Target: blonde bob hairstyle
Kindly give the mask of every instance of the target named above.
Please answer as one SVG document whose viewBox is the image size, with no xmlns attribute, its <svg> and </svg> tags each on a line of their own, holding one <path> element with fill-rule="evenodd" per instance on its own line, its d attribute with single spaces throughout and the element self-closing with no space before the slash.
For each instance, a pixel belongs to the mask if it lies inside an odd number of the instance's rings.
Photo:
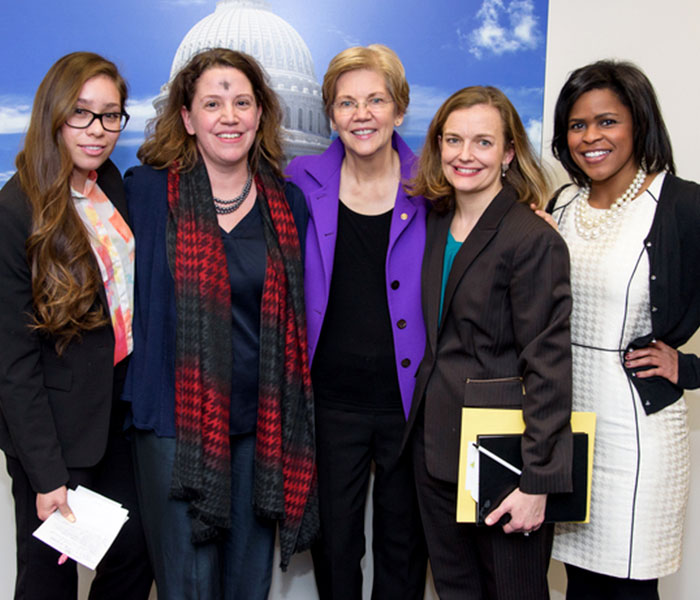
<svg viewBox="0 0 700 600">
<path fill-rule="evenodd" d="M 388 90 L 396 106 L 396 113 L 404 116 L 409 104 L 409 86 L 406 79 L 404 67 L 396 53 L 385 45 L 379 44 L 373 44 L 366 47 L 358 46 L 349 48 L 336 55 L 330 62 L 323 81 L 322 91 L 324 106 L 327 116 L 332 119 L 332 111 L 335 98 L 337 82 L 341 75 L 351 71 L 363 69 L 375 71 L 383 76 Z"/>
<path fill-rule="evenodd" d="M 406 187 L 412 195 L 421 195 L 430 200 L 437 211 L 443 213 L 451 210 L 454 205 L 454 190 L 445 177 L 442 167 L 440 141 L 445 123 L 452 112 L 477 105 L 491 105 L 499 111 L 503 126 L 506 148 L 511 147 L 514 151 L 514 157 L 506 174 L 505 181 L 515 188 L 520 202 L 527 204 L 536 204 L 538 208 L 543 206 L 548 194 L 548 186 L 546 178 L 535 155 L 519 116 L 512 104 L 500 90 L 494 87 L 472 86 L 458 91 L 448 98 L 438 110 L 429 127 L 425 143 L 421 154 L 417 174 Z"/>
<path fill-rule="evenodd" d="M 196 137 L 186 131 L 181 115 L 182 106 L 191 110 L 198 80 L 207 69 L 218 67 L 234 68 L 242 72 L 251 84 L 256 102 L 262 109 L 260 123 L 248 155 L 248 161 L 252 172 L 257 173 L 263 158 L 276 177 L 282 178 L 283 151 L 280 131 L 282 119 L 282 112 L 277 96 L 270 86 L 266 74 L 254 58 L 244 53 L 225 48 L 213 48 L 195 55 L 177 74 L 171 82 L 166 106 L 162 114 L 149 124 L 150 133 L 136 155 L 142 163 L 158 168 L 169 168 L 177 161 L 179 171 L 190 171 L 195 165 L 199 156 Z"/>
</svg>

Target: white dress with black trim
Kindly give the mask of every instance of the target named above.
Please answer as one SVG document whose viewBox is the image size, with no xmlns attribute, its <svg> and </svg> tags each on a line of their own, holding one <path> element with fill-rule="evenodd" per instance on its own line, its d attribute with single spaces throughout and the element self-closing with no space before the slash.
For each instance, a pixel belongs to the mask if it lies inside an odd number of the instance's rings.
<svg viewBox="0 0 700 600">
<path fill-rule="evenodd" d="M 683 525 L 689 487 L 689 435 L 686 404 L 683 398 L 660 412 L 647 416 L 643 410 L 639 396 L 622 369 L 624 349 L 630 341 L 651 331 L 648 257 L 644 247 L 644 240 L 651 226 L 665 174 L 659 174 L 643 194 L 625 207 L 616 222 L 598 238 L 586 239 L 578 233 L 575 222 L 575 206 L 580 190 L 574 186 L 564 189 L 556 203 L 554 217 L 568 245 L 571 257 L 573 370 L 573 410 L 597 412 L 597 418 L 590 520 L 589 524 L 561 524 L 557 525 L 553 553 L 554 558 L 584 569 L 620 578 L 649 579 L 665 576 L 677 570 L 680 564 Z"/>
</svg>

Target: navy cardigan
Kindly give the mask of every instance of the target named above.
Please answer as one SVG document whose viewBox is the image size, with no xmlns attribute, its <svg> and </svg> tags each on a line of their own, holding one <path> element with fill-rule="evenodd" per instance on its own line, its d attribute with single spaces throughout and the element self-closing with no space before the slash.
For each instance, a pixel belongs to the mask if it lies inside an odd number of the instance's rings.
<svg viewBox="0 0 700 600">
<path fill-rule="evenodd" d="M 168 218 L 167 193 L 167 169 L 157 170 L 146 165 L 128 169 L 124 181 L 132 227 L 136 241 L 136 275 L 133 324 L 134 348 L 122 399 L 131 402 L 133 425 L 139 429 L 154 431 L 159 437 L 175 437 L 175 351 L 176 317 L 174 282 L 167 259 L 166 226 Z M 304 237 L 308 214 L 303 193 L 293 184 L 285 182 L 284 191 L 296 223 L 302 250 L 306 241 Z"/>
</svg>

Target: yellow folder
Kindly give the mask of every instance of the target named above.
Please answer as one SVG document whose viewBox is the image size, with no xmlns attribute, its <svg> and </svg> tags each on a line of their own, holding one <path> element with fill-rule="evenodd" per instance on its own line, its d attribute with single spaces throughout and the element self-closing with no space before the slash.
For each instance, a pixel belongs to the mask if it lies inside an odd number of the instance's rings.
<svg viewBox="0 0 700 600">
<path fill-rule="evenodd" d="M 525 427 L 522 411 L 515 409 L 472 408 L 464 407 L 462 413 L 457 504 L 457 522 L 475 523 L 477 505 L 470 492 L 466 487 L 466 475 L 468 463 L 467 456 L 469 445 L 476 442 L 478 435 L 495 434 L 523 434 Z M 572 432 L 582 432 L 588 434 L 588 476 L 586 514 L 585 523 L 589 522 L 590 512 L 590 501 L 595 432 L 596 414 L 591 412 L 573 412 L 571 422 Z"/>
</svg>

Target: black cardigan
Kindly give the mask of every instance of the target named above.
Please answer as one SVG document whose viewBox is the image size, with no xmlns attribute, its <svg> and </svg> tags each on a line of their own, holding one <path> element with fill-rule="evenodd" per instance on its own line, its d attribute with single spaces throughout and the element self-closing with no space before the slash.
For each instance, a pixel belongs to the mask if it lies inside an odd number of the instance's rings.
<svg viewBox="0 0 700 600">
<path fill-rule="evenodd" d="M 690 339 L 700 326 L 700 185 L 667 173 L 662 187 L 651 228 L 644 241 L 649 261 L 652 333 L 631 341 L 628 349 L 636 349 L 648 346 L 651 341 L 658 339 L 676 349 Z M 634 369 L 623 368 L 640 395 L 645 412 L 652 415 L 681 398 L 684 389 L 700 388 L 700 359 L 697 355 L 678 352 L 678 385 L 662 377 L 638 378 L 633 376 Z M 552 213 L 561 188 L 547 206 L 547 211 Z"/>
</svg>

